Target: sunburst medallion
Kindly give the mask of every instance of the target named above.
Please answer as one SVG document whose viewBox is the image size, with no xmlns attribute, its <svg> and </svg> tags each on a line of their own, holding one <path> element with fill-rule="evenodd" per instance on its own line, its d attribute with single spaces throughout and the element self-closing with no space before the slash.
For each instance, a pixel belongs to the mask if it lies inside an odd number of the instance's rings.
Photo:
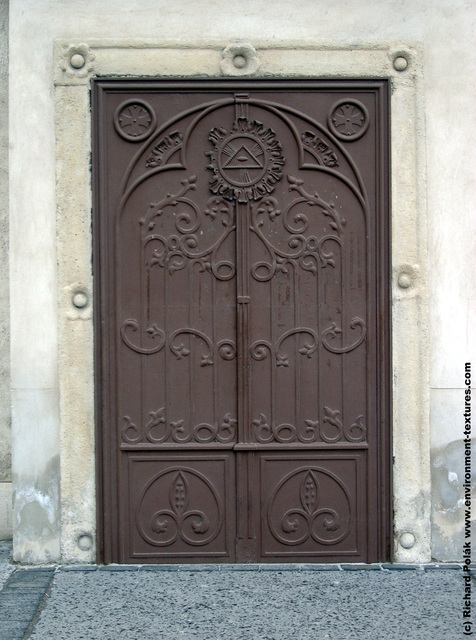
<svg viewBox="0 0 476 640">
<path fill-rule="evenodd" d="M 275 132 L 270 128 L 257 121 L 251 121 L 245 118 L 240 118 L 234 122 L 230 132 L 221 127 L 215 127 L 210 131 L 209 138 L 213 145 L 213 150 L 205 153 L 210 159 L 210 164 L 206 167 L 214 173 L 210 181 L 210 188 L 213 193 L 227 199 L 245 203 L 251 200 L 257 200 L 271 193 L 282 176 L 282 170 L 285 160 L 280 142 L 276 139 Z"/>
</svg>

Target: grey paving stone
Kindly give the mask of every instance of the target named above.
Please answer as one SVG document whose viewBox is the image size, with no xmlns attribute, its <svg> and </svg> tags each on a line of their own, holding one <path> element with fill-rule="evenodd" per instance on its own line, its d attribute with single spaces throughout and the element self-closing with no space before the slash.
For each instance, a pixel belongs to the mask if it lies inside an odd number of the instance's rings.
<svg viewBox="0 0 476 640">
<path fill-rule="evenodd" d="M 461 575 L 456 571 L 290 571 L 223 570 L 215 571 L 141 571 L 114 571 L 78 572 L 59 571 L 55 574 L 50 595 L 32 631 L 31 640 L 267 640 L 455 640 L 461 634 Z"/>
<path fill-rule="evenodd" d="M 442 570 L 462 570 L 462 565 L 455 563 L 433 563 L 431 564 L 422 565 L 423 571 Z"/>
<path fill-rule="evenodd" d="M 64 571 L 94 571 L 98 570 L 98 566 L 96 565 L 81 565 L 77 564 L 79 565 L 60 565 L 59 570 Z"/>
<path fill-rule="evenodd" d="M 0 590 L 2 589 L 5 583 L 8 579 L 10 575 L 14 570 L 14 566 L 10 564 L 12 556 L 12 541 L 0 541 Z"/>
<path fill-rule="evenodd" d="M 280 564 L 260 564 L 256 565 L 259 571 L 301 571 L 303 566 L 299 564 L 295 565 L 290 563 L 284 564 L 278 563 Z"/>
<path fill-rule="evenodd" d="M 381 568 L 392 571 L 405 570 L 423 570 L 423 565 L 416 564 L 396 563 L 383 563 Z"/>
<path fill-rule="evenodd" d="M 220 571 L 223 572 L 257 572 L 257 565 L 253 564 L 224 564 L 220 566 Z"/>
<path fill-rule="evenodd" d="M 220 570 L 220 565 L 204 564 L 191 564 L 189 565 L 177 565 L 177 570 L 180 571 L 203 572 L 217 571 Z"/>
<path fill-rule="evenodd" d="M 0 595 L 0 607 L 5 608 L 15 608 L 24 610 L 26 606 L 28 609 L 37 606 L 43 594 L 43 591 L 23 592 L 13 592 L 5 588 Z"/>
<path fill-rule="evenodd" d="M 44 565 L 38 566 L 40 565 L 28 566 L 17 566 L 16 571 L 20 573 L 23 572 L 32 572 L 39 573 L 43 572 L 47 573 L 56 571 L 57 565 Z"/>
<path fill-rule="evenodd" d="M 340 564 L 315 564 L 310 563 L 303 565 L 302 570 L 305 571 L 342 571 Z"/>
<path fill-rule="evenodd" d="M 18 570 L 11 574 L 0 593 L 0 640 L 7 638 L 11 640 L 18 638 L 22 640 L 41 602 L 54 574 L 54 570 L 45 568 Z"/>
<path fill-rule="evenodd" d="M 102 571 L 115 572 L 113 571 L 120 572 L 126 572 L 130 571 L 131 572 L 138 571 L 138 565 L 118 565 L 112 564 L 110 565 L 101 565 L 97 568 Z"/>
<path fill-rule="evenodd" d="M 0 627 L 0 640 L 23 640 L 26 629 L 24 622 L 17 622 L 13 621 L 6 627 Z"/>
<path fill-rule="evenodd" d="M 346 571 L 351 571 L 372 570 L 376 570 L 380 571 L 382 569 L 381 565 L 373 564 L 341 564 L 341 568 Z"/>
<path fill-rule="evenodd" d="M 145 571 L 158 572 L 163 571 L 174 572 L 178 572 L 179 570 L 179 565 L 143 565 L 139 567 L 140 572 L 141 571 Z"/>
<path fill-rule="evenodd" d="M 19 591 L 29 591 L 34 590 L 40 588 L 44 585 L 48 585 L 51 579 L 50 575 L 46 580 L 43 578 L 40 579 L 33 575 L 30 580 L 26 581 L 23 580 L 14 582 L 10 581 L 8 585 L 8 589 L 15 589 Z M 14 572 L 13 576 L 14 578 L 16 574 Z"/>
<path fill-rule="evenodd" d="M 25 606 L 26 603 L 17 602 L 14 606 L 5 606 L 5 603 L 0 603 L 0 619 L 2 628 L 5 624 L 9 624 L 12 622 L 23 623 L 25 629 L 27 628 L 38 607 L 40 601 L 39 599 L 33 607 Z"/>
<path fill-rule="evenodd" d="M 53 569 L 47 572 L 35 570 L 23 571 L 17 571 L 12 574 L 8 583 L 8 589 L 40 589 L 45 586 L 45 587 L 49 584 L 54 573 Z"/>
</svg>

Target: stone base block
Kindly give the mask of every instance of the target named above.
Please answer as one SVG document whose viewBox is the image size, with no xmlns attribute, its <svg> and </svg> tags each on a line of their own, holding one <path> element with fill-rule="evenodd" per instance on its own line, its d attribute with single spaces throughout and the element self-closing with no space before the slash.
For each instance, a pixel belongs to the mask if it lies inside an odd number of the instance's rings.
<svg viewBox="0 0 476 640">
<path fill-rule="evenodd" d="M 0 540 L 8 540 L 12 539 L 12 483 L 0 483 Z"/>
</svg>

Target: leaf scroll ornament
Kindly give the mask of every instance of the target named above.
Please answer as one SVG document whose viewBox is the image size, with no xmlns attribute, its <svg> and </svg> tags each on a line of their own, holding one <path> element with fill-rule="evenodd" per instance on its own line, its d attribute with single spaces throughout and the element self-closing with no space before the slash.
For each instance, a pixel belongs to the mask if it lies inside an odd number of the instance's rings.
<svg viewBox="0 0 476 640">
<path fill-rule="evenodd" d="M 333 545 L 343 540 L 349 534 L 351 527 L 351 512 L 348 494 L 340 480 L 330 472 L 323 469 L 304 468 L 291 473 L 278 484 L 271 497 L 268 510 L 268 522 L 272 535 L 282 544 L 292 546 L 304 544 L 309 538 L 322 545 Z M 294 492 L 298 486 L 298 499 L 300 504 L 287 509 L 279 519 L 277 511 L 281 505 L 292 504 L 291 486 Z M 321 506 L 324 501 L 329 502 L 329 495 L 339 495 L 345 496 L 345 501 L 339 500 L 341 513 L 328 504 Z M 326 480 L 327 490 L 323 496 L 318 476 Z M 336 490 L 329 491 L 329 482 L 336 486 Z M 296 481 L 299 477 L 300 481 L 296 488 Z"/>
<path fill-rule="evenodd" d="M 223 503 L 212 482 L 201 473 L 194 469 L 174 467 L 159 473 L 145 488 L 139 500 L 137 515 L 137 522 L 140 534 L 148 543 L 158 547 L 167 547 L 179 540 L 188 545 L 197 547 L 210 543 L 219 533 L 223 525 Z M 159 500 L 163 505 L 150 516 L 146 511 Z"/>
</svg>

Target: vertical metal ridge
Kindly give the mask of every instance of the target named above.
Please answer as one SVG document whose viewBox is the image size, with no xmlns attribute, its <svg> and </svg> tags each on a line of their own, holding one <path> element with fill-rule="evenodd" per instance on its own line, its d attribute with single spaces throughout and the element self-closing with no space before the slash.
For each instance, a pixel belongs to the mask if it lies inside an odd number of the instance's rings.
<svg viewBox="0 0 476 640">
<path fill-rule="evenodd" d="M 238 269 L 237 270 L 237 334 L 238 396 L 238 435 L 237 442 L 250 442 L 249 390 L 249 307 L 248 303 L 249 297 L 248 267 L 249 217 L 249 204 L 236 203 L 236 248 Z"/>
</svg>

